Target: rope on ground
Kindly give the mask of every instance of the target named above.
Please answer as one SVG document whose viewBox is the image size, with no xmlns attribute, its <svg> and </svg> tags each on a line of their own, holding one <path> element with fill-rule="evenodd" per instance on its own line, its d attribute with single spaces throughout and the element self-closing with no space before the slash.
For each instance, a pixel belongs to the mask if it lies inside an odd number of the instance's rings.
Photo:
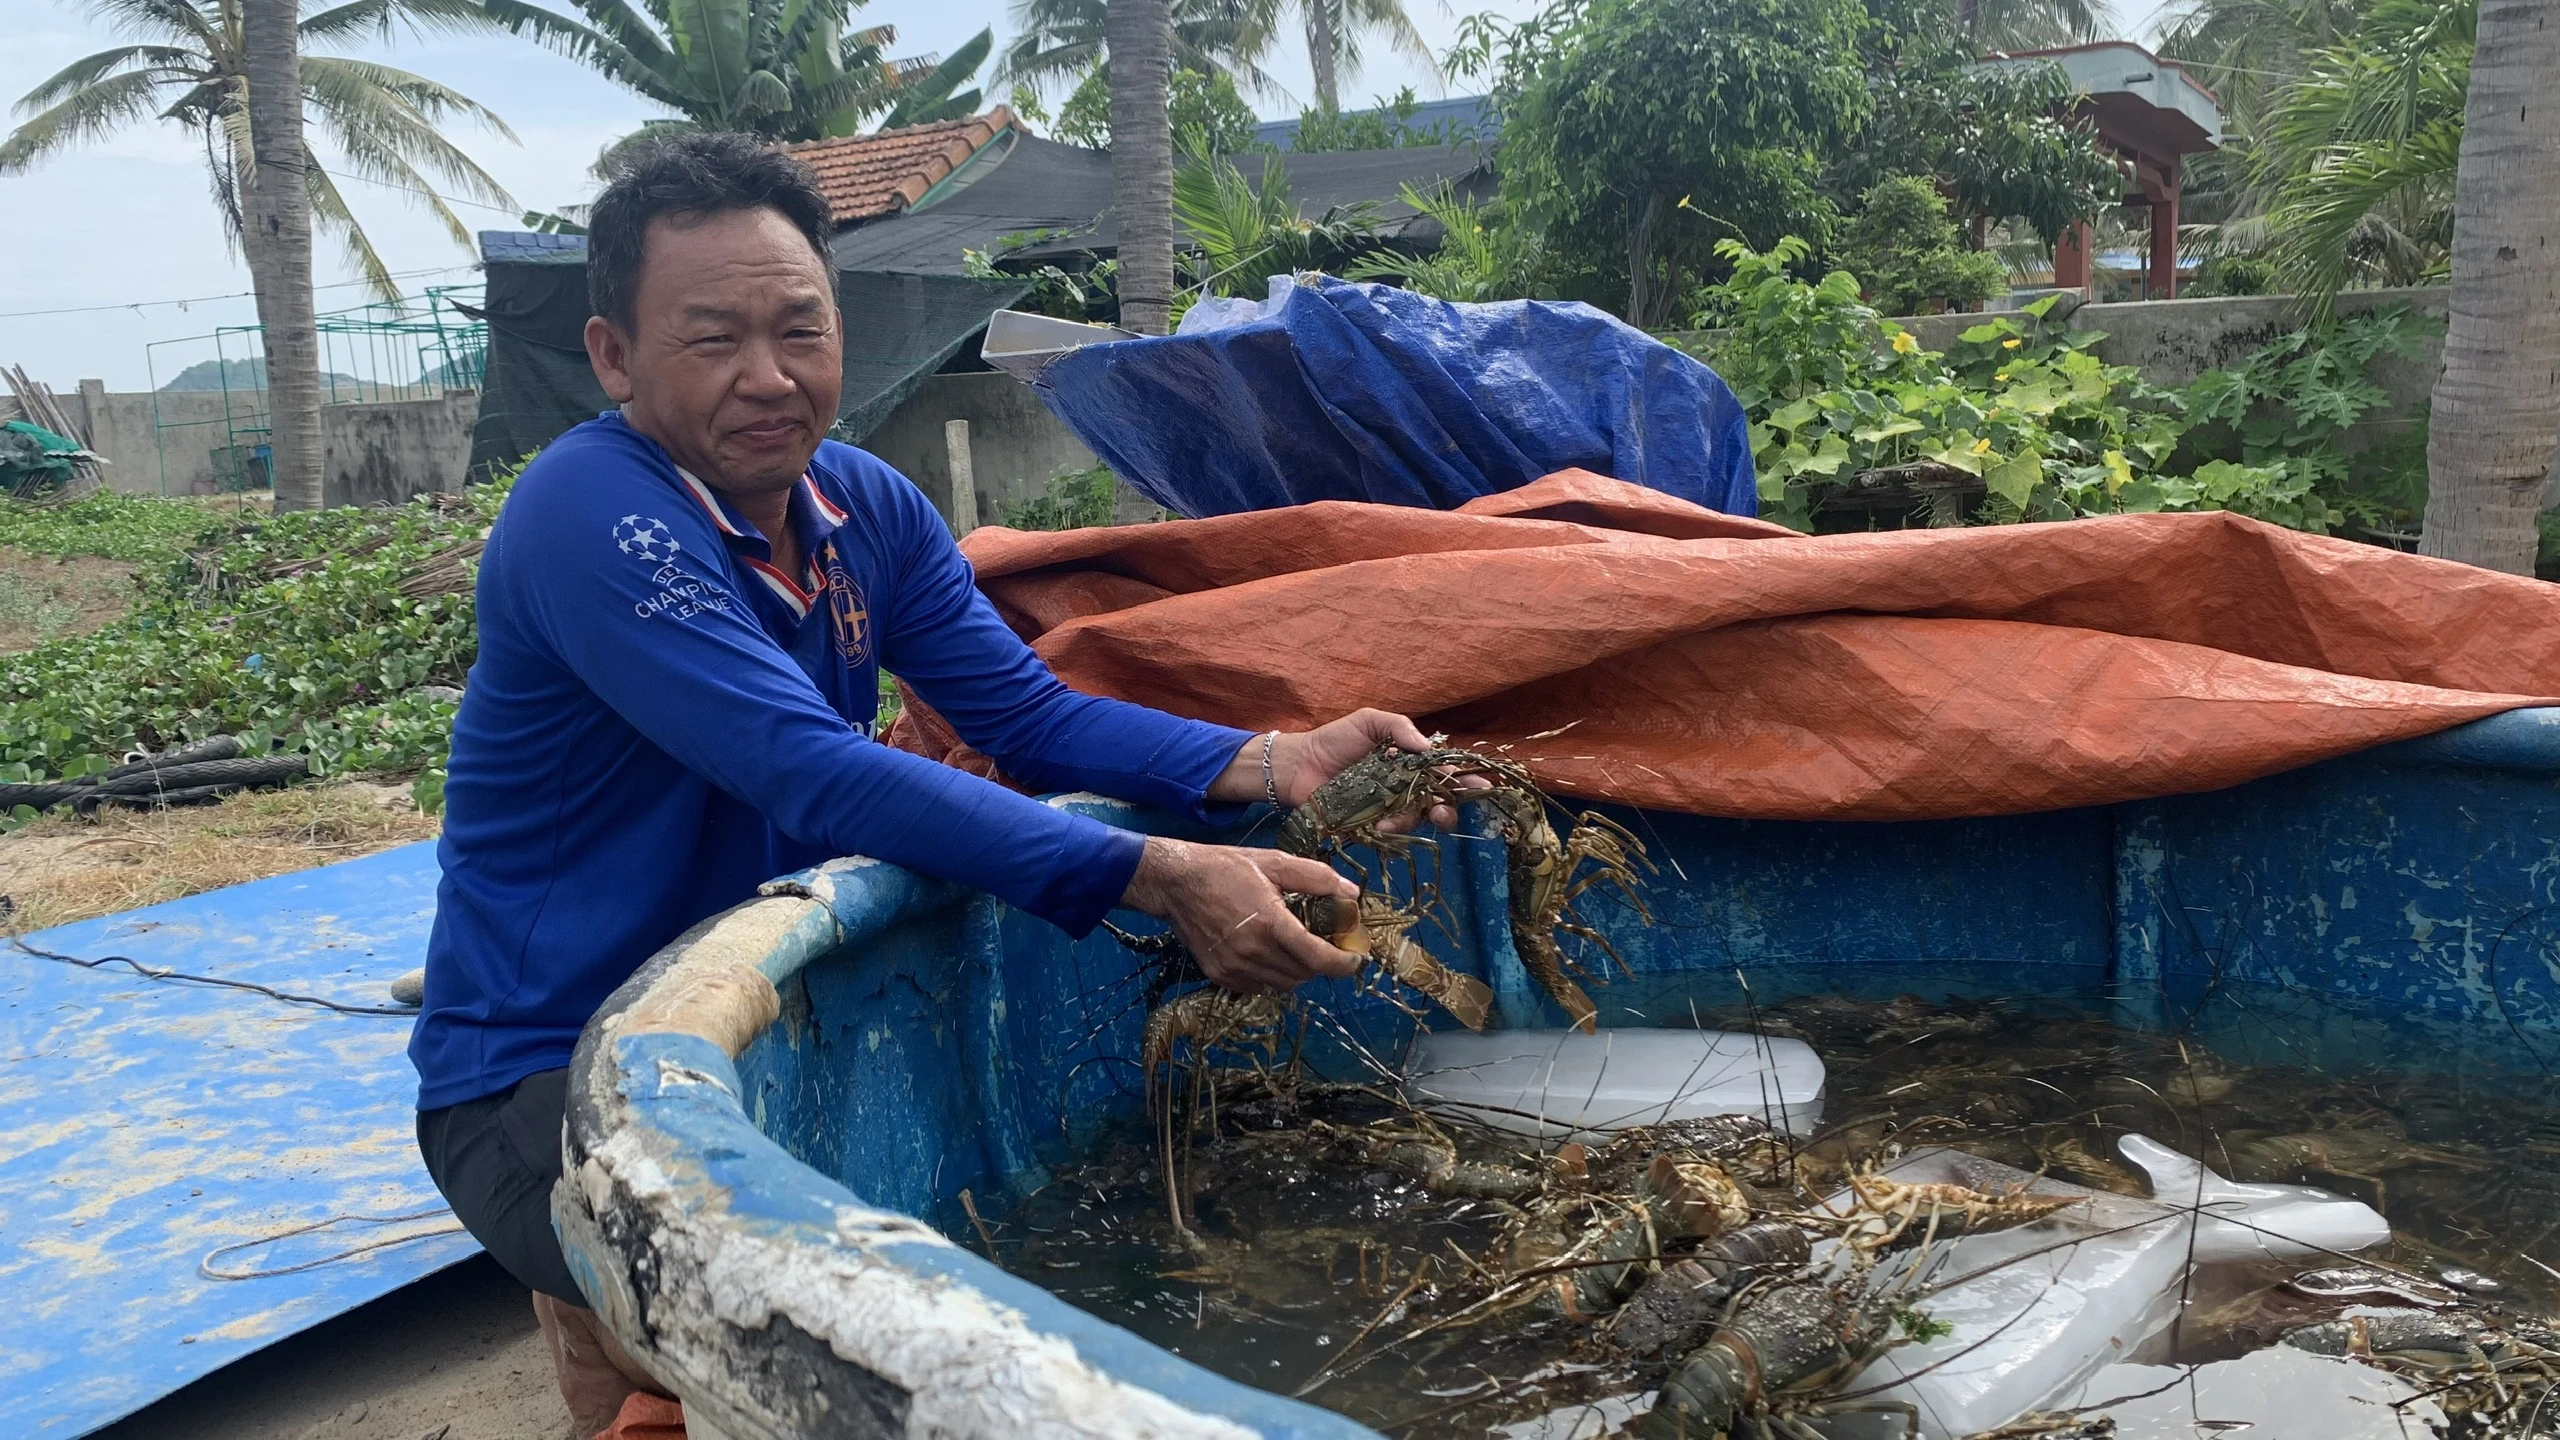
<svg viewBox="0 0 2560 1440">
<path fill-rule="evenodd" d="M 365 1242 L 321 1257 L 287 1266 L 262 1269 L 215 1269 L 215 1260 L 225 1255 L 250 1250 L 342 1223 L 377 1225 L 409 1223 L 453 1214 L 448 1206 L 440 1205 L 413 1212 L 383 1216 L 342 1213 L 328 1218 L 212 1249 L 199 1261 L 198 1272 L 205 1278 L 218 1281 L 238 1281 L 288 1275 L 351 1259 L 378 1250 L 463 1231 L 463 1225 L 457 1220 L 439 1227 Z"/>
<path fill-rule="evenodd" d="M 248 991 L 285 1003 L 315 1006 L 350 1015 L 393 1016 L 414 1020 L 419 1012 L 415 1007 L 354 1005 L 311 995 L 283 991 L 252 982 L 182 972 L 172 968 L 147 965 L 128 956 L 118 955 L 85 958 L 44 950 L 13 938 L 10 943 L 15 950 L 33 957 L 92 970 L 119 963 L 148 979 L 173 983 L 185 983 Z"/>
</svg>

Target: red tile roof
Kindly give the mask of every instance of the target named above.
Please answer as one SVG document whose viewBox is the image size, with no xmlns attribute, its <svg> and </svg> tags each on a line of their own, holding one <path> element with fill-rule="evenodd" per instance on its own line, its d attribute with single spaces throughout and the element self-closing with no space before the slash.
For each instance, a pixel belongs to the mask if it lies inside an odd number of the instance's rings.
<svg viewBox="0 0 2560 1440">
<path fill-rule="evenodd" d="M 815 170 L 836 224 L 842 225 L 893 213 L 916 203 L 930 188 L 1018 122 L 1008 106 L 999 106 L 988 114 L 882 132 L 876 135 L 805 142 L 784 148 Z"/>
</svg>

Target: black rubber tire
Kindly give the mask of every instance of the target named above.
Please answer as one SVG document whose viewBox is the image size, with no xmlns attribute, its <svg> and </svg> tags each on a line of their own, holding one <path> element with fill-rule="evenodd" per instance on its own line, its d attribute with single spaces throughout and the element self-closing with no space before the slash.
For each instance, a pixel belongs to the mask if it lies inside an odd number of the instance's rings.
<svg viewBox="0 0 2560 1440">
<path fill-rule="evenodd" d="M 307 774 L 307 759 L 299 754 L 214 760 L 148 770 L 95 786 L 95 794 L 110 796 L 157 796 L 205 786 L 252 788 L 281 784 Z"/>
<path fill-rule="evenodd" d="M 101 783 L 112 782 L 126 777 L 186 764 L 232 759 L 242 754 L 242 742 L 237 736 L 217 735 L 206 739 L 177 745 L 156 754 L 108 770 L 100 777 Z"/>
<path fill-rule="evenodd" d="M 0 814 L 5 814 L 22 805 L 42 811 L 93 792 L 96 786 L 82 782 L 59 781 L 29 784 L 0 784 Z"/>
<path fill-rule="evenodd" d="M 74 802 L 75 809 L 82 815 L 90 815 L 102 807 L 119 807 L 145 810 L 213 802 L 249 787 L 236 783 L 201 786 L 164 792 L 139 794 L 117 793 L 99 793 L 93 789 Z"/>
</svg>

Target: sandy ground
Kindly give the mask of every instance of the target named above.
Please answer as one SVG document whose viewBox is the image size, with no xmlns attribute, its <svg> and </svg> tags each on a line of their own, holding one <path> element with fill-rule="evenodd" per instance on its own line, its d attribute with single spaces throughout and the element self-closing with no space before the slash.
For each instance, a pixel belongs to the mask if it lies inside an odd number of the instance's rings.
<svg viewBox="0 0 2560 1440">
<path fill-rule="evenodd" d="M 123 615 L 137 594 L 131 580 L 138 567 L 124 562 L 92 557 L 65 559 L 30 554 L 12 547 L 0 546 L 0 654 L 22 651 L 54 639 L 88 633 Z"/>
<path fill-rule="evenodd" d="M 96 1440 L 568 1440 L 569 1424 L 524 1290 L 483 1255 L 243 1359 L 94 1434 Z"/>
</svg>

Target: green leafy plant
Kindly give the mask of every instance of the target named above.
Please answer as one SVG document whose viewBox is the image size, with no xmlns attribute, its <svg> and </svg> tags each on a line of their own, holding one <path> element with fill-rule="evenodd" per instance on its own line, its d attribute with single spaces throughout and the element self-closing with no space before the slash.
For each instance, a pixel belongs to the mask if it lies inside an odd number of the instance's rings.
<svg viewBox="0 0 2560 1440">
<path fill-rule="evenodd" d="M 1113 516 L 1116 487 L 1114 473 L 1103 465 L 1050 479 L 1043 496 L 1007 506 L 1004 524 L 1019 530 L 1057 531 L 1110 525 Z"/>
<path fill-rule="evenodd" d="M 253 752 L 278 747 L 306 755 L 314 773 L 419 772 L 421 805 L 437 803 L 457 688 L 477 651 L 472 587 L 480 544 L 511 482 L 511 474 L 496 483 L 387 510 L 344 509 L 238 519 L 207 529 L 204 509 L 183 502 L 126 500 L 128 506 L 163 506 L 189 514 L 196 533 L 191 548 L 163 544 L 139 605 L 128 616 L 99 630 L 0 660 L 0 782 L 76 777 L 110 768 L 126 752 L 224 733 L 244 736 Z M 147 525 L 127 523 L 128 533 L 152 533 Z"/>
<path fill-rule="evenodd" d="M 1377 232 L 1376 205 L 1367 202 L 1329 208 L 1314 220 L 1304 216 L 1292 198 L 1287 175 L 1274 154 L 1263 154 L 1259 180 L 1251 180 L 1231 161 L 1195 144 L 1174 174 L 1173 209 L 1183 235 L 1197 248 L 1195 289 L 1201 294 L 1232 295 L 1244 290 L 1261 291 L 1265 277 L 1302 270 L 1335 268 L 1373 246 Z"/>
<path fill-rule="evenodd" d="M 2022 311 L 1985 317 L 1943 354 L 1925 350 L 1913 335 L 1860 301 L 1857 278 L 1842 270 L 1808 282 L 1793 273 L 1810 248 L 1792 236 L 1765 254 L 1735 242 L 1722 247 L 1733 277 L 1709 292 L 1708 318 L 1729 326 L 1707 352 L 1747 409 L 1764 516 L 1806 530 L 1874 522 L 1887 512 L 1936 523 L 2007 522 L 2135 511 L 2226 509 L 2301 528 L 2326 532 L 2344 518 L 2303 475 L 2274 466 L 2215 460 L 2184 476 L 2168 468 L 2186 430 L 2183 399 L 2144 382 L 2131 367 L 2106 365 L 2091 349 L 2103 334 L 2070 328 L 2051 297 Z"/>
<path fill-rule="evenodd" d="M 1055 240 L 1071 238 L 1071 231 L 1046 230 L 1003 235 L 991 251 L 969 249 L 962 251 L 963 273 L 971 278 L 997 280 L 1030 280 L 1034 288 L 1012 308 L 1083 322 L 1108 323 L 1116 318 L 1118 261 L 1114 258 L 1096 260 L 1089 251 L 1073 269 L 1046 262 L 1025 262 L 1014 258 L 1022 251 Z"/>
<path fill-rule="evenodd" d="M 1443 119 L 1418 128 L 1410 122 L 1421 106 L 1413 87 L 1405 86 L 1392 100 L 1382 97 L 1368 110 L 1346 112 L 1313 107 L 1302 112 L 1290 148 L 1297 153 L 1364 151 L 1463 143 L 1478 138 L 1474 129 Z"/>
<path fill-rule="evenodd" d="M 1256 118 L 1225 71 L 1177 66 L 1168 77 L 1167 108 L 1177 146 L 1224 155 L 1253 149 Z M 1060 107 L 1054 132 L 1061 142 L 1108 150 L 1111 143 L 1110 98 L 1107 61 L 1095 65 Z"/>
<path fill-rule="evenodd" d="M 165 561 L 188 550 L 206 531 L 235 517 L 238 512 L 232 502 L 165 499 L 99 491 L 65 504 L 35 504 L 0 499 L 0 544 L 57 557 L 92 556 L 146 563 Z"/>
<path fill-rule="evenodd" d="M 2399 306 L 2330 319 L 2276 338 L 2232 367 L 2204 372 L 2185 389 L 2189 453 L 2209 455 L 2233 452 L 2244 467 L 2282 472 L 2285 491 L 2327 496 L 2346 522 L 2372 536 L 2391 539 L 2414 530 L 2425 498 L 2424 422 L 2422 416 L 2381 442 L 2351 449 L 2351 433 L 2387 404 L 2390 396 L 2370 372 L 2385 357 L 2422 359 L 2428 323 Z"/>
<path fill-rule="evenodd" d="M 2021 220 L 2047 247 L 2075 221 L 2094 217 L 2118 201 L 2123 183 L 2115 158 L 2097 139 L 2094 122 L 2073 112 L 2074 85 L 2056 64 L 1979 65 L 1976 49 L 1907 37 L 1869 63 L 1875 109 L 1858 141 L 1835 156 L 1831 186 L 1855 194 L 1892 175 L 1925 175 L 1943 187 L 1960 219 L 1967 221 Z"/>
<path fill-rule="evenodd" d="M 1842 262 L 1863 279 L 1870 300 L 1888 314 L 1916 314 L 1932 304 L 1963 308 L 2005 290 L 2006 270 L 1996 256 L 1966 248 L 1933 180 L 1909 174 L 1880 180 L 1864 192 L 1858 214 L 1844 227 L 1839 248 Z"/>
<path fill-rule="evenodd" d="M 1545 228 L 1547 244 L 1575 265 L 1624 283 L 1624 316 L 1639 326 L 1658 326 L 1680 313 L 1696 280 L 1713 270 L 1714 245 L 1734 237 L 1769 246 L 1788 233 L 1824 239 L 1833 207 L 1816 184 L 1825 159 L 1860 131 L 1873 105 L 1856 43 L 1868 20 L 1857 0 L 1569 0 L 1495 38 L 1489 26 L 1462 33 L 1458 66 L 1492 65 L 1496 105 L 1503 116 L 1501 181 L 1520 214 Z"/>
<path fill-rule="evenodd" d="M 1549 262 L 1538 230 L 1518 223 L 1503 200 L 1470 201 L 1445 182 L 1428 193 L 1407 184 L 1400 190 L 1403 203 L 1436 222 L 1442 231 L 1438 244 L 1422 255 L 1384 248 L 1373 250 L 1344 269 L 1346 279 L 1390 281 L 1412 290 L 1446 300 L 1472 302 L 1545 297 Z"/>
</svg>

